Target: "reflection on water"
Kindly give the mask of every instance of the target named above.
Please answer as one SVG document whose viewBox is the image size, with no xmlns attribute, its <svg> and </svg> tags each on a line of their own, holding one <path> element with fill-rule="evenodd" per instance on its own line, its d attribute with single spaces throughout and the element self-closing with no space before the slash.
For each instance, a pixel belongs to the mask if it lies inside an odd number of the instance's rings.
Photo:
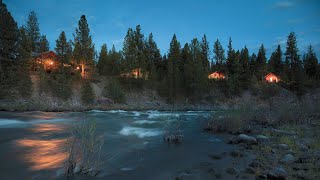
<svg viewBox="0 0 320 180">
<path fill-rule="evenodd" d="M 38 133 L 48 133 L 53 132 L 51 133 L 56 133 L 65 129 L 62 125 L 52 124 L 38 124 L 30 130 L 33 132 Z"/>
<path fill-rule="evenodd" d="M 36 138 L 32 139 L 22 139 L 16 140 L 16 144 L 21 148 L 26 148 L 26 150 L 22 157 L 23 160 L 31 164 L 31 170 L 41 170 L 52 169 L 57 168 L 62 166 L 65 161 L 68 157 L 68 154 L 66 150 L 66 146 L 68 143 L 68 138 L 50 139 L 44 139 L 46 140 Z M 30 130 L 36 133 L 45 133 L 46 136 L 52 133 L 57 133 L 62 130 L 61 126 L 50 124 L 39 124 Z"/>
</svg>

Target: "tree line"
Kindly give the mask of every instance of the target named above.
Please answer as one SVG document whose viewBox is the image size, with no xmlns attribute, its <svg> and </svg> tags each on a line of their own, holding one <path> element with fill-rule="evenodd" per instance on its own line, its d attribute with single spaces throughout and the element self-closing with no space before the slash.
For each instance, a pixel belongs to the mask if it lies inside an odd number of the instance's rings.
<svg viewBox="0 0 320 180">
<path fill-rule="evenodd" d="M 301 56 L 298 47 L 296 34 L 292 31 L 288 36 L 284 53 L 279 44 L 268 60 L 266 56 L 266 49 L 262 43 L 257 53 L 251 54 L 246 46 L 239 50 L 234 49 L 230 37 L 226 51 L 218 38 L 211 47 L 205 34 L 201 39 L 194 38 L 188 43 L 181 45 L 175 33 L 170 43 L 168 53 L 162 56 L 152 33 L 145 37 L 139 24 L 134 28 L 129 28 L 124 39 L 123 48 L 117 51 L 113 45 L 109 51 L 107 45 L 103 44 L 99 53 L 96 52 L 86 17 L 82 14 L 72 39 L 68 39 L 63 30 L 56 41 L 55 50 L 61 65 L 56 73 L 47 74 L 41 67 L 39 71 L 40 79 L 39 92 L 51 92 L 61 98 L 67 99 L 71 96 L 73 83 L 78 82 L 85 83 L 88 88 L 88 81 L 76 76 L 70 76 L 71 68 L 63 66 L 63 64 L 84 64 L 91 67 L 94 72 L 102 76 L 113 77 L 125 87 L 134 88 L 140 88 L 144 86 L 158 90 L 159 94 L 167 98 L 172 102 L 180 96 L 197 98 L 207 93 L 218 84 L 228 96 L 238 95 L 243 90 L 249 89 L 255 82 L 264 82 L 264 77 L 268 72 L 272 72 L 281 77 L 283 81 L 283 86 L 295 92 L 299 95 L 303 95 L 305 87 L 320 87 L 320 66 L 316 55 L 312 46 L 310 45 L 307 52 Z M 0 98 L 21 96 L 25 98 L 30 97 L 32 90 L 32 83 L 30 77 L 30 68 L 35 62 L 32 53 L 41 53 L 49 51 L 49 43 L 45 35 L 41 35 L 37 16 L 35 12 L 30 13 L 24 26 L 19 27 L 1 0 L 0 5 L 0 85 Z M 208 79 L 208 75 L 216 70 L 227 75 L 227 80 L 216 81 Z M 125 73 L 129 73 L 138 68 L 142 78 L 135 79 L 120 77 Z M 213 58 L 209 57 L 212 52 Z"/>
</svg>

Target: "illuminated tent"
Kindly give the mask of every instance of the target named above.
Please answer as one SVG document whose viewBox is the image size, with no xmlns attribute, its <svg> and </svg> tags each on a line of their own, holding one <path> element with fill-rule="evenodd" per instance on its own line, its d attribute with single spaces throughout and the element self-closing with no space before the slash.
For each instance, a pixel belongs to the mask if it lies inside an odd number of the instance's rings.
<svg viewBox="0 0 320 180">
<path fill-rule="evenodd" d="M 148 73 L 147 71 L 144 75 L 141 68 L 137 68 L 133 69 L 130 73 L 125 73 L 120 75 L 123 77 L 129 77 L 134 78 L 136 79 L 141 78 L 145 77 L 143 78 L 148 79 Z"/>
<path fill-rule="evenodd" d="M 265 76 L 265 80 L 270 83 L 276 83 L 280 81 L 280 78 L 274 74 L 272 73 L 270 73 Z"/>
<path fill-rule="evenodd" d="M 210 79 L 225 79 L 226 78 L 224 74 L 221 72 L 216 71 L 216 72 L 211 73 L 208 77 Z"/>
</svg>

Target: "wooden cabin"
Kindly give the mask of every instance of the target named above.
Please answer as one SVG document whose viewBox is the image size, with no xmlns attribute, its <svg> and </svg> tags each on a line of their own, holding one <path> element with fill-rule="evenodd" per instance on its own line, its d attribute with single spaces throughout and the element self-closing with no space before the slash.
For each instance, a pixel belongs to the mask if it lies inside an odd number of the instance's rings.
<svg viewBox="0 0 320 180">
<path fill-rule="evenodd" d="M 137 79 L 139 78 L 143 78 L 148 79 L 148 72 L 144 73 L 146 74 L 144 75 L 141 68 L 136 68 L 131 71 L 132 72 L 121 74 L 122 77 L 126 77 L 129 78 L 129 77 Z"/>
<path fill-rule="evenodd" d="M 221 79 L 225 79 L 226 77 L 224 73 L 216 71 L 217 72 L 214 72 L 210 74 L 209 74 L 208 78 L 211 79 L 217 79 L 215 80 Z"/>
<path fill-rule="evenodd" d="M 278 83 L 280 80 L 280 78 L 274 74 L 272 73 L 270 73 L 265 76 L 265 80 L 270 83 Z"/>
<path fill-rule="evenodd" d="M 77 71 L 80 71 L 82 75 L 83 73 L 84 75 L 84 65 L 80 65 L 73 63 L 74 64 L 65 63 L 61 64 L 61 61 L 60 61 L 58 56 L 52 51 L 48 51 L 50 52 L 38 53 L 32 53 L 32 55 L 35 59 L 34 64 L 32 68 L 35 71 L 39 71 L 37 70 L 41 67 L 43 67 L 46 72 L 49 73 L 56 70 L 60 68 L 61 66 L 62 65 L 67 68 L 71 68 L 71 74 L 73 74 Z"/>
<path fill-rule="evenodd" d="M 33 68 L 34 71 L 38 71 L 38 70 L 42 65 L 45 70 L 45 71 L 50 72 L 57 68 L 57 67 L 59 63 L 57 57 L 57 55 L 52 51 L 48 51 L 50 52 L 38 53 L 32 53 L 32 55 L 35 59 L 35 62 L 32 68 Z"/>
</svg>

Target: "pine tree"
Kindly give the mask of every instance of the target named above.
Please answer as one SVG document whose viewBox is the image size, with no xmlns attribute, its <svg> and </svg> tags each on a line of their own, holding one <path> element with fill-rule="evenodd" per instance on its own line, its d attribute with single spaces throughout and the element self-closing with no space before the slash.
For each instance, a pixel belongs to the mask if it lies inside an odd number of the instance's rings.
<svg viewBox="0 0 320 180">
<path fill-rule="evenodd" d="M 240 53 L 238 50 L 236 53 L 232 46 L 232 40 L 233 39 L 229 38 L 228 48 L 227 55 L 227 63 L 226 61 L 228 76 L 227 86 L 228 88 L 228 94 L 232 96 L 233 95 L 237 95 L 240 93 L 239 84 L 239 59 Z"/>
<path fill-rule="evenodd" d="M 151 76 L 153 80 L 157 80 L 158 75 L 157 70 L 160 66 L 161 60 L 161 56 L 160 51 L 158 48 L 156 43 L 153 39 L 153 35 L 154 34 L 150 33 L 148 38 L 147 39 L 145 43 L 145 54 L 147 61 L 147 69 L 150 73 L 151 71 Z"/>
<path fill-rule="evenodd" d="M 135 30 L 133 34 L 134 34 L 135 51 L 136 51 L 137 64 L 136 68 L 140 68 L 142 74 L 144 78 L 147 73 L 147 66 L 145 53 L 145 49 L 144 36 L 141 32 L 141 28 L 140 25 L 137 25 Z M 140 77 L 140 71 L 138 71 L 138 77 Z M 142 83 L 140 79 L 140 84 Z"/>
<path fill-rule="evenodd" d="M 217 39 L 214 44 L 213 50 L 215 62 L 217 68 L 215 68 L 219 71 L 224 71 L 223 67 L 225 63 L 225 54 L 224 54 L 225 52 L 219 40 Z M 212 61 L 211 65 L 213 66 L 214 64 Z M 213 68 L 211 68 L 212 70 L 210 71 L 214 71 Z"/>
<path fill-rule="evenodd" d="M 99 57 L 97 65 L 98 71 L 100 75 L 110 75 L 111 71 L 111 64 L 108 64 L 108 54 L 107 45 L 104 43 L 101 48 L 101 50 L 99 54 Z"/>
<path fill-rule="evenodd" d="M 76 61 L 76 63 L 80 64 L 86 67 L 93 68 L 94 64 L 95 54 L 95 47 L 92 41 L 92 36 L 91 38 L 89 26 L 85 15 L 82 15 L 78 23 L 78 27 L 76 29 L 76 33 L 74 36 L 74 46 L 73 57 Z"/>
<path fill-rule="evenodd" d="M 238 63 L 236 59 L 236 53 L 232 46 L 232 40 L 233 39 L 229 38 L 228 48 L 227 55 L 227 60 L 226 62 L 228 75 L 232 76 L 233 75 L 236 73 L 237 73 L 237 69 Z"/>
<path fill-rule="evenodd" d="M 308 47 L 308 50 L 304 57 L 304 68 L 305 72 L 309 78 L 310 78 L 314 79 L 316 75 L 317 70 L 318 60 L 316 55 L 314 51 L 312 46 L 310 44 Z"/>
<path fill-rule="evenodd" d="M 41 53 L 49 51 L 50 47 L 49 48 L 49 43 L 45 35 L 42 35 L 40 39 L 39 50 L 40 54 Z"/>
<path fill-rule="evenodd" d="M 41 38 L 39 25 L 37 16 L 35 12 L 33 11 L 31 11 L 28 17 L 27 22 L 26 29 L 27 33 L 30 38 L 32 42 L 32 51 L 35 52 L 39 53 L 40 51 L 40 38 Z"/>
<path fill-rule="evenodd" d="M 210 69 L 209 54 L 210 56 L 209 42 L 208 42 L 205 34 L 202 38 L 202 40 L 200 44 L 201 49 L 201 53 L 202 63 L 201 63 L 204 69 L 205 73 L 209 73 L 208 72 Z"/>
<path fill-rule="evenodd" d="M 17 55 L 19 33 L 18 29 L 17 24 L 11 15 L 8 11 L 4 3 L 0 2 L 0 58 L 0 99 L 5 97 L 8 98 L 10 93 L 11 88 L 16 85 L 17 80 L 15 74 L 16 69 L 15 62 Z"/>
<path fill-rule="evenodd" d="M 181 54 L 181 58 L 184 63 L 184 67 L 183 82 L 183 87 L 185 95 L 188 97 L 192 95 L 195 89 L 194 74 L 194 70 L 195 64 L 193 60 L 192 61 L 192 56 L 189 45 L 190 44 L 186 43 L 183 48 Z"/>
<path fill-rule="evenodd" d="M 290 81 L 294 81 L 294 71 L 298 70 L 301 65 L 300 59 L 298 53 L 299 49 L 298 51 L 296 36 L 294 32 L 291 32 L 288 37 L 287 39 L 287 43 L 285 55 L 285 64 L 287 68 L 287 76 L 288 76 Z"/>
<path fill-rule="evenodd" d="M 282 59 L 282 55 L 281 46 L 279 45 L 278 44 L 277 48 L 271 55 L 269 62 L 268 61 L 269 71 L 270 71 L 277 74 L 278 75 L 282 72 L 283 68 Z"/>
<path fill-rule="evenodd" d="M 121 53 L 116 51 L 115 46 L 113 45 L 111 50 L 110 50 L 108 54 L 109 58 L 107 59 L 109 59 L 111 63 L 110 63 L 112 67 L 111 71 L 111 75 L 115 75 L 116 76 L 120 75 L 120 65 L 121 57 Z"/>
<path fill-rule="evenodd" d="M 70 54 L 71 54 L 69 45 L 70 45 L 67 41 L 67 39 L 64 31 L 62 31 L 59 37 L 56 41 L 56 45 L 55 50 L 57 54 L 60 64 L 60 74 L 55 74 L 51 81 L 52 85 L 53 86 L 51 86 L 54 92 L 53 94 L 58 96 L 59 97 L 64 99 L 68 99 L 71 96 L 72 92 L 72 85 L 70 75 L 71 68 L 66 67 L 63 65 L 70 64 L 71 60 Z"/>
<path fill-rule="evenodd" d="M 64 31 L 63 30 L 59 36 L 59 37 L 56 41 L 56 45 L 55 50 L 59 59 L 61 63 L 61 69 L 62 71 L 63 64 L 70 64 L 71 60 L 70 54 L 70 48 L 72 48 L 68 42 Z M 72 49 L 71 50 L 72 52 Z"/>
<path fill-rule="evenodd" d="M 249 52 L 246 46 L 241 50 L 239 58 L 239 79 L 240 87 L 247 89 L 250 83 L 251 79 L 250 67 L 249 60 L 250 62 Z"/>
<path fill-rule="evenodd" d="M 21 96 L 25 98 L 27 98 L 31 96 L 32 92 L 32 84 L 29 71 L 31 56 L 31 45 L 32 43 L 28 36 L 24 27 L 19 28 L 19 40 L 18 44 L 19 44 L 18 50 L 17 61 L 17 70 L 16 75 L 18 80 L 17 87 L 18 91 L 19 91 Z"/>
<path fill-rule="evenodd" d="M 292 85 L 293 85 L 292 88 L 297 93 L 298 97 L 302 97 L 301 96 L 304 92 L 303 78 L 304 80 L 303 73 L 302 64 L 300 58 L 300 57 L 298 54 L 299 49 L 298 51 L 296 36 L 294 32 L 291 32 L 288 37 L 287 41 L 286 54 L 285 52 L 286 59 L 286 63 L 288 66 L 288 74 L 289 80 L 293 82 Z"/>
<path fill-rule="evenodd" d="M 266 49 L 265 49 L 263 44 L 262 44 L 259 49 L 256 61 L 256 75 L 259 81 L 262 81 L 264 76 L 266 75 L 266 64 L 267 60 L 266 55 Z"/>
<path fill-rule="evenodd" d="M 89 105 L 93 103 L 95 98 L 95 94 L 93 89 L 90 83 L 90 82 L 87 81 L 82 84 L 81 93 L 81 99 L 84 104 Z"/>
<path fill-rule="evenodd" d="M 207 67 L 204 67 L 203 63 L 205 63 L 203 59 L 203 50 L 201 45 L 197 39 L 198 38 L 195 38 L 191 41 L 190 46 L 190 50 L 192 58 L 192 60 L 194 64 L 194 71 L 192 75 L 194 76 L 194 81 L 193 83 L 195 87 L 195 91 L 194 94 L 196 95 L 200 95 L 206 91 L 207 81 L 208 71 Z"/>
<path fill-rule="evenodd" d="M 257 73 L 256 70 L 256 63 L 257 57 L 255 53 L 253 53 L 250 57 L 250 62 L 249 63 L 251 76 L 256 74 Z"/>
<path fill-rule="evenodd" d="M 128 72 L 133 70 L 131 69 L 134 69 L 137 63 L 136 61 L 137 59 L 135 51 L 135 45 L 134 40 L 133 29 L 131 28 L 129 28 L 126 35 L 124 39 L 123 47 L 123 51 L 122 51 L 124 59 L 123 68 L 122 68 L 124 72 Z"/>
<path fill-rule="evenodd" d="M 180 44 L 177 39 L 176 35 L 174 34 L 172 39 L 170 45 L 168 56 L 168 73 L 167 78 L 169 93 L 169 100 L 172 102 L 175 97 L 177 92 L 180 87 L 179 84 L 180 86 L 181 71 L 180 72 L 181 66 L 181 59 L 180 48 Z"/>
</svg>

